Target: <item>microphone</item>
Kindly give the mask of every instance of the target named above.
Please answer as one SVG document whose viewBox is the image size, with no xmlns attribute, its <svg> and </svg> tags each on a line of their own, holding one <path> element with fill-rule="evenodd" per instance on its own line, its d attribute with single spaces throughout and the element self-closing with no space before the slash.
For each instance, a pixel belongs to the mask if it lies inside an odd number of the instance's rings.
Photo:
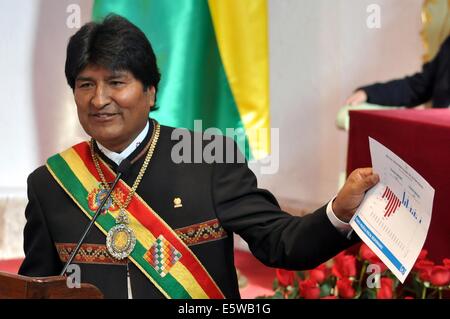
<svg viewBox="0 0 450 319">
<path fill-rule="evenodd" d="M 111 196 L 112 192 L 117 184 L 120 178 L 125 175 L 130 171 L 131 167 L 131 162 L 127 159 L 123 159 L 117 169 L 117 175 L 114 181 L 109 189 L 107 194 L 100 204 L 88 226 L 86 228 L 77 245 L 75 249 L 71 254 L 63 269 L 60 274 L 62 277 L 66 272 L 68 267 L 72 262 L 79 250 L 86 237 L 103 209 L 104 205 Z"/>
</svg>

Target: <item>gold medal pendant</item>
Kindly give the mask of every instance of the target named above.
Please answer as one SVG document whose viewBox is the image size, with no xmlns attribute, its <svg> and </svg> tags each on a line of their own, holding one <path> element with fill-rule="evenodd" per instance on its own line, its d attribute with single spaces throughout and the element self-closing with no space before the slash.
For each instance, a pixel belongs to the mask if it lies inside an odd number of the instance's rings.
<svg viewBox="0 0 450 319">
<path fill-rule="evenodd" d="M 128 218 L 125 212 L 121 210 L 118 217 L 116 221 L 118 224 L 110 229 L 107 235 L 106 244 L 108 252 L 115 258 L 119 260 L 123 259 L 129 256 L 132 252 L 135 246 L 136 242 L 136 238 L 134 233 L 132 229 L 128 225 Z"/>
<path fill-rule="evenodd" d="M 134 232 L 125 224 L 118 224 L 110 229 L 107 235 L 106 244 L 108 252 L 115 258 L 119 260 L 123 259 L 129 256 L 132 252 L 135 246 L 136 242 L 136 238 Z"/>
</svg>

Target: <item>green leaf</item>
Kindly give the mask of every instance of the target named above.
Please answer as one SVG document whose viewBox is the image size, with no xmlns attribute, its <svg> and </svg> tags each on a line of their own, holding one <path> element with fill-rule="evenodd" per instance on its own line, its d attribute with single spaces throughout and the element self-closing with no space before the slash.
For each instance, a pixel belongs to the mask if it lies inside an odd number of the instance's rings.
<svg viewBox="0 0 450 319">
<path fill-rule="evenodd" d="M 325 297 L 330 295 L 331 294 L 331 290 L 332 286 L 330 284 L 326 283 L 325 283 L 320 286 L 320 297 Z"/>
<path fill-rule="evenodd" d="M 276 291 L 273 297 L 273 299 L 285 299 L 283 295 L 280 291 Z"/>
<path fill-rule="evenodd" d="M 422 292 L 423 288 L 423 285 L 421 281 L 419 281 L 419 279 L 416 275 L 412 281 L 412 285 L 411 289 L 415 292 L 416 298 L 416 299 L 420 299 L 421 297 Z"/>
<path fill-rule="evenodd" d="M 278 289 L 279 287 L 279 283 L 277 278 L 275 278 L 273 282 L 273 283 L 272 287 L 274 291 Z"/>
<path fill-rule="evenodd" d="M 299 294 L 299 292 L 298 288 L 293 288 L 290 292 L 287 297 L 287 299 L 294 299 L 298 298 Z"/>
<path fill-rule="evenodd" d="M 361 299 L 376 299 L 376 291 L 373 289 L 364 289 L 361 291 L 360 298 Z"/>
<path fill-rule="evenodd" d="M 362 290 L 361 287 L 357 286 L 355 289 L 355 297 L 354 295 L 353 299 L 360 299 L 362 294 Z"/>
</svg>

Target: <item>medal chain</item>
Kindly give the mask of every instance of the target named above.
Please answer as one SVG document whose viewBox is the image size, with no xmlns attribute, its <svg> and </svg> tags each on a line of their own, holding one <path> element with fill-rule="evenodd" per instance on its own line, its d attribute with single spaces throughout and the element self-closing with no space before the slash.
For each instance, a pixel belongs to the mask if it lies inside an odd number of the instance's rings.
<svg viewBox="0 0 450 319">
<path fill-rule="evenodd" d="M 133 197 L 141 181 L 151 159 L 153 155 L 160 133 L 160 125 L 153 120 L 153 125 L 154 129 L 151 138 L 151 144 L 143 164 L 135 181 L 123 205 L 120 200 L 115 197 L 114 193 L 111 193 L 111 196 L 114 202 L 119 206 L 120 210 L 120 215 L 118 219 L 122 219 L 122 221 L 117 221 L 127 223 L 126 215 L 124 216 L 120 216 L 125 213 L 125 209 L 127 208 Z M 96 169 L 100 177 L 103 187 L 107 190 L 109 190 L 109 184 L 108 184 L 101 168 L 96 154 L 93 147 L 94 139 L 91 139 L 90 144 L 91 155 Z"/>
</svg>

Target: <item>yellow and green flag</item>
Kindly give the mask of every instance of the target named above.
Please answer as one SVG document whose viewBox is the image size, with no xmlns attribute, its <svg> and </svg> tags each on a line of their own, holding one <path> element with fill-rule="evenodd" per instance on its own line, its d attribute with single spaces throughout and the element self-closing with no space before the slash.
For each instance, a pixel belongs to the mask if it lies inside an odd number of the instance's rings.
<svg viewBox="0 0 450 319">
<path fill-rule="evenodd" d="M 269 154 L 270 146 L 270 137 L 268 28 L 267 0 L 171 0 L 167 1 L 155 0 L 95 0 L 93 14 L 94 20 L 99 20 L 111 12 L 125 17 L 138 26 L 146 34 L 153 46 L 162 76 L 157 99 L 159 109 L 152 112 L 152 116 L 164 125 L 194 129 L 194 120 L 202 120 L 202 130 L 212 127 L 220 129 L 223 134 L 227 134 L 227 127 L 241 133 L 233 137 L 247 157 L 259 159 Z"/>
</svg>

